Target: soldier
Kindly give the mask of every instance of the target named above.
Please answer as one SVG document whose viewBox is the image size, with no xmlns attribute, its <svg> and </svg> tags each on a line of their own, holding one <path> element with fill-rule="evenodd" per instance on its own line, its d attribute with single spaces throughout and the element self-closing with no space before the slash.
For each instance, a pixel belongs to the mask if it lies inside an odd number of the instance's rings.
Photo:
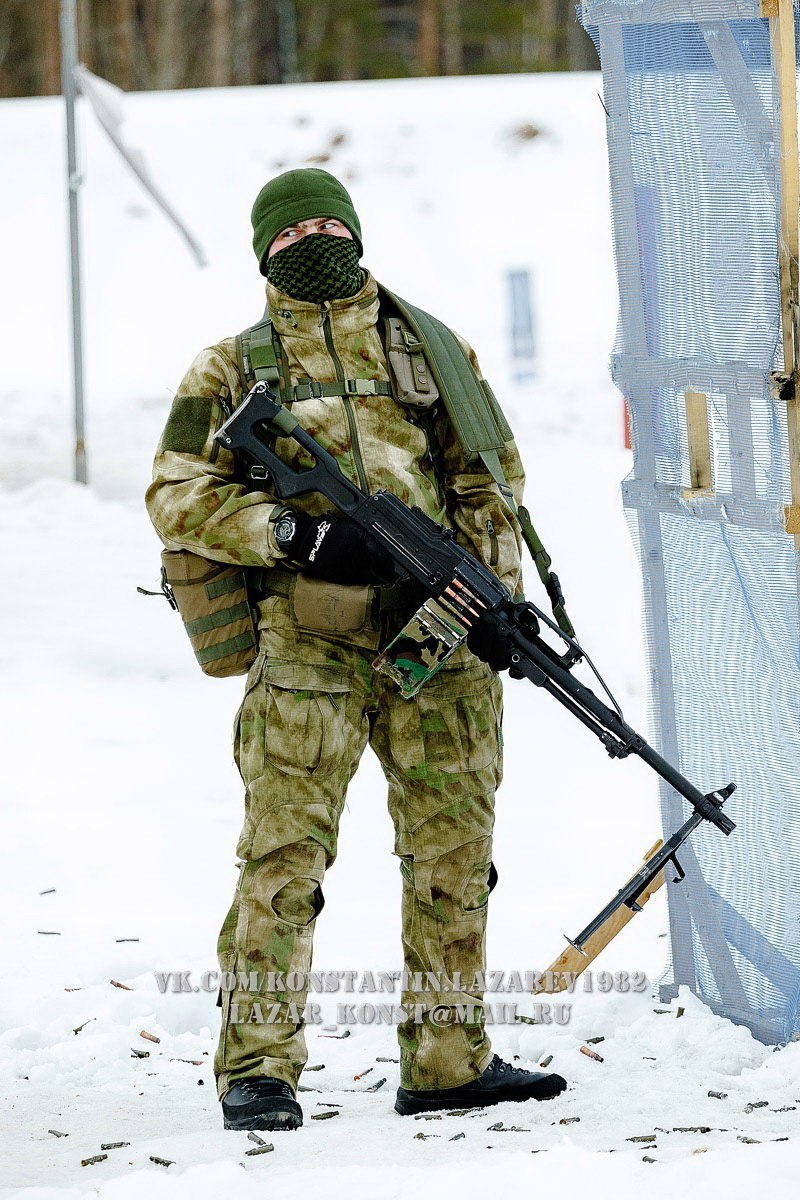
<svg viewBox="0 0 800 1200">
<path fill-rule="evenodd" d="M 488 896 L 497 878 L 491 859 L 495 791 L 500 781 L 502 689 L 497 671 L 509 666 L 508 645 L 479 627 L 414 700 L 402 699 L 395 684 L 371 668 L 374 657 L 403 626 L 418 605 L 409 583 L 395 580 L 391 561 L 379 545 L 316 493 L 300 497 L 288 507 L 241 475 L 241 466 L 212 437 L 247 389 L 234 337 L 200 352 L 180 385 L 158 449 L 146 506 L 163 544 L 224 563 L 259 568 L 259 646 L 235 725 L 233 752 L 246 789 L 238 886 L 218 941 L 220 967 L 240 982 L 221 996 L 222 1018 L 215 1068 L 226 1129 L 294 1129 L 303 1123 L 295 1089 L 307 1057 L 303 1029 L 304 985 L 289 991 L 286 976 L 302 984 L 310 968 L 314 925 L 323 904 L 322 877 L 336 856 L 337 829 L 347 787 L 368 741 L 384 768 L 402 878 L 403 1021 L 397 1028 L 402 1062 L 395 1108 L 400 1114 L 555 1096 L 567 1086 L 560 1076 L 516 1069 L 491 1052 L 475 975 L 484 970 Z M 515 593 L 521 592 L 520 538 L 493 478 L 480 462 L 468 461 L 441 404 L 426 410 L 408 404 L 394 356 L 387 353 L 386 304 L 372 275 L 361 267 L 361 226 L 348 192 L 333 176 L 317 168 L 289 171 L 265 184 L 252 207 L 253 245 L 266 286 L 278 388 L 306 429 L 335 456 L 346 475 L 369 493 L 384 487 L 445 525 Z M 518 502 L 524 474 L 512 441 L 501 458 Z M 307 465 L 297 444 L 279 438 L 275 450 L 296 466 Z M 253 971 L 260 983 L 255 997 L 242 986 Z M 424 375 L 424 359 L 417 355 L 415 372 Z"/>
</svg>

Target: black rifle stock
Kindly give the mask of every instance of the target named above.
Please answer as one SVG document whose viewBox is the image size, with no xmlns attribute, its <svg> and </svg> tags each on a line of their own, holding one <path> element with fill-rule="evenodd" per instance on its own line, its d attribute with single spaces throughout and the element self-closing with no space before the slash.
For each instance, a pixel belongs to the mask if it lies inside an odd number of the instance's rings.
<svg viewBox="0 0 800 1200">
<path fill-rule="evenodd" d="M 268 480 L 275 495 L 284 502 L 313 491 L 323 495 L 382 544 L 402 573 L 415 580 L 430 599 L 443 599 L 467 629 L 475 620 L 495 622 L 512 642 L 512 675 L 525 678 L 551 695 L 599 739 L 611 757 L 638 756 L 687 801 L 693 811 L 684 823 L 645 863 L 589 925 L 569 942 L 579 952 L 623 904 L 634 912 L 640 909 L 639 901 L 666 865 L 673 864 L 678 879 L 684 877 L 676 853 L 699 824 L 706 820 L 728 836 L 736 825 L 721 809 L 736 787 L 733 783 L 707 794 L 700 791 L 624 721 L 620 709 L 610 707 L 571 674 L 571 667 L 586 655 L 575 640 L 562 633 L 546 614 L 529 601 L 515 601 L 506 587 L 483 565 L 455 542 L 453 531 L 437 524 L 418 509 L 406 507 L 394 494 L 382 490 L 369 497 L 344 476 L 336 460 L 307 433 L 288 409 L 278 404 L 266 384 L 258 382 L 215 436 L 231 452 L 245 454 L 255 465 L 250 478 Z M 311 454 L 315 466 L 296 472 L 280 458 L 264 438 L 289 437 Z M 539 636 L 543 622 L 567 643 L 567 652 L 559 654 Z"/>
</svg>

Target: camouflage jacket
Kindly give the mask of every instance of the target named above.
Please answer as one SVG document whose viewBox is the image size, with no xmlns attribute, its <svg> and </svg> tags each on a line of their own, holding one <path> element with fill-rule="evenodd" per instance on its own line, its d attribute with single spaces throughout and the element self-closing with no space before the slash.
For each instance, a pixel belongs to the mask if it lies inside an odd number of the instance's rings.
<svg viewBox="0 0 800 1200">
<path fill-rule="evenodd" d="M 442 478 L 437 477 L 426 432 L 416 420 L 416 414 L 386 395 L 352 395 L 295 401 L 294 410 L 304 427 L 337 458 L 344 473 L 365 490 L 389 489 L 409 504 L 416 504 L 433 519 L 456 528 L 458 541 L 475 555 L 515 593 L 521 591 L 520 538 L 495 484 L 479 459 L 467 461 L 444 410 L 436 415 L 435 432 L 442 454 Z M 191 550 L 204 557 L 227 563 L 271 568 L 283 557 L 274 540 L 275 496 L 239 482 L 233 456 L 212 439 L 224 418 L 242 400 L 243 386 L 233 336 L 199 353 L 181 382 L 156 453 L 152 482 L 146 494 L 147 511 L 166 548 Z M 312 380 L 334 383 L 339 379 L 391 380 L 380 332 L 377 283 L 368 272 L 361 290 L 351 298 L 319 304 L 295 300 L 267 284 L 268 306 L 290 375 L 281 386 Z M 515 445 L 510 442 L 501 458 L 505 473 L 519 504 L 522 496 L 523 471 Z M 315 515 L 330 511 L 330 501 L 316 493 L 292 500 L 292 505 Z M 295 467 L 311 465 L 291 439 L 277 439 L 276 451 Z M 473 351 L 462 342 L 478 375 L 480 371 Z"/>
</svg>

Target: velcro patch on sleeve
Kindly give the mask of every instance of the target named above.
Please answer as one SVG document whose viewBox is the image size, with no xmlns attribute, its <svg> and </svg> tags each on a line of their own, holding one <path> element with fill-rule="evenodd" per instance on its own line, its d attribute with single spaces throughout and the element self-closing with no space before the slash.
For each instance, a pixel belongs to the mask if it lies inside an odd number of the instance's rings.
<svg viewBox="0 0 800 1200">
<path fill-rule="evenodd" d="M 219 411 L 219 403 L 211 397 L 187 396 L 180 395 L 175 398 L 163 433 L 161 445 L 162 451 L 173 451 L 196 455 L 201 455 L 207 442 L 211 430 L 216 427 L 216 417 Z"/>
</svg>

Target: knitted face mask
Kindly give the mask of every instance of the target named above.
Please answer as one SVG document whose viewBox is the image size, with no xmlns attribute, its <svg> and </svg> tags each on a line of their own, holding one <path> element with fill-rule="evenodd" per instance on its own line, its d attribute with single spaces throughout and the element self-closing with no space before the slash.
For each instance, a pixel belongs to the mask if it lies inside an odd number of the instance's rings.
<svg viewBox="0 0 800 1200">
<path fill-rule="evenodd" d="M 350 297 L 360 290 L 362 283 L 358 247 L 350 238 L 321 233 L 307 235 L 267 259 L 266 276 L 273 285 L 295 299 L 316 302 Z"/>
</svg>

